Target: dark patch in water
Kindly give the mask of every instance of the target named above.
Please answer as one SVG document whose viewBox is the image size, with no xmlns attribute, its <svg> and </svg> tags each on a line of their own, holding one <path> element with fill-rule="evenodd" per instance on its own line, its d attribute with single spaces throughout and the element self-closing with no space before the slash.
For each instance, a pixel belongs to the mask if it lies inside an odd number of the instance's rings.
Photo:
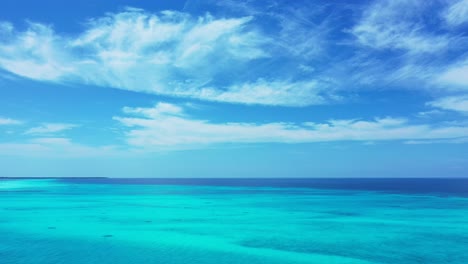
<svg viewBox="0 0 468 264">
<path fill-rule="evenodd" d="M 44 193 L 48 191 L 43 190 L 1 190 L 0 192 L 9 193 Z"/>
<path fill-rule="evenodd" d="M 215 178 L 120 178 L 106 178 L 84 179 L 76 178 L 72 179 L 62 178 L 61 181 L 86 184 L 114 184 L 137 185 L 146 185 L 211 186 L 248 187 L 298 188 L 323 189 L 377 191 L 393 193 L 418 194 L 430 194 L 444 196 L 451 196 L 455 195 L 464 196 L 468 196 L 468 178 L 366 178 L 353 178 L 349 179 L 343 178 L 338 179 L 316 178 Z M 244 190 L 240 193 L 248 193 L 253 191 Z M 192 190 L 188 193 L 196 192 L 196 190 Z"/>
<path fill-rule="evenodd" d="M 29 211 L 33 212 L 35 211 L 42 210 L 45 208 L 41 207 L 8 207 L 4 208 L 4 210 L 13 211 Z"/>
<path fill-rule="evenodd" d="M 325 213 L 338 216 L 360 216 L 361 214 L 355 212 L 343 211 L 326 211 Z"/>
<path fill-rule="evenodd" d="M 101 236 L 105 238 L 110 238 L 114 236 L 109 234 L 108 234 L 106 235 Z"/>
</svg>

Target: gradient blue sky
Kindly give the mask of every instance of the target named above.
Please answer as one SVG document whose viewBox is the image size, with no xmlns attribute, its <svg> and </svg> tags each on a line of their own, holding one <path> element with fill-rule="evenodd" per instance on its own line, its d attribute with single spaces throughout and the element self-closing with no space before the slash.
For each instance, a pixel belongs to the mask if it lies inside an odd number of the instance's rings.
<svg viewBox="0 0 468 264">
<path fill-rule="evenodd" d="M 468 0 L 310 1 L 274 1 L 196 0 L 180 1 L 118 0 L 114 1 L 2 0 L 0 14 L 0 176 L 97 176 L 122 177 L 468 177 Z"/>
</svg>

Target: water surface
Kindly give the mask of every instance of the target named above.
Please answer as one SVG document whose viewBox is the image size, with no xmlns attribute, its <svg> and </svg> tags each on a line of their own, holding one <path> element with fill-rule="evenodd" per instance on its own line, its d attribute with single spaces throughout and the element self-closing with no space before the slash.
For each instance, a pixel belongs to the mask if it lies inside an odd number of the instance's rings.
<svg viewBox="0 0 468 264">
<path fill-rule="evenodd" d="M 468 263 L 468 179 L 356 179 L 352 180 L 338 179 L 255 179 L 251 180 L 241 179 L 101 179 L 0 179 L 0 264 L 32 263 L 202 263 L 435 263 Z"/>
</svg>

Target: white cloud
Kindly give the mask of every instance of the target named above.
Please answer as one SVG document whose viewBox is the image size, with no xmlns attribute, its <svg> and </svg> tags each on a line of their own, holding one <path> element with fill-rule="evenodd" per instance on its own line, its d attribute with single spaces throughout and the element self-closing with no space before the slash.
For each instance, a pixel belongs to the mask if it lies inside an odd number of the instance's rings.
<svg viewBox="0 0 468 264">
<path fill-rule="evenodd" d="M 29 23 L 28 29 L 22 33 L 15 32 L 11 24 L 4 23 L 2 26 L 0 23 L 0 31 L 6 34 L 0 44 L 0 66 L 6 70 L 21 76 L 39 80 L 57 80 L 68 73 L 72 73 L 74 69 L 69 63 L 69 55 L 63 49 L 64 44 L 59 37 L 55 35 L 52 29 L 48 26 L 35 23 Z"/>
<path fill-rule="evenodd" d="M 25 134 L 49 134 L 56 133 L 71 129 L 76 127 L 78 126 L 74 124 L 56 123 L 45 123 L 40 126 L 31 128 L 26 131 Z"/>
<path fill-rule="evenodd" d="M 459 0 L 458 1 L 454 1 L 450 2 L 452 3 L 443 14 L 443 17 L 449 25 L 454 26 L 458 26 L 468 22 L 468 0 Z"/>
<path fill-rule="evenodd" d="M 289 1 L 281 3 L 275 0 L 265 0 L 260 3 L 255 1 L 217 0 L 206 0 L 202 2 L 198 1 L 192 4 L 201 8 L 204 4 L 208 6 L 214 5 L 222 9 L 227 13 L 235 12 L 236 13 L 240 12 L 249 16 L 255 17 L 256 20 L 265 21 L 270 26 L 275 28 L 274 33 L 268 36 L 275 40 L 272 46 L 277 46 L 282 54 L 295 57 L 301 60 L 314 58 L 325 55 L 328 48 L 327 41 L 330 34 L 335 25 L 335 14 L 346 5 L 333 6 L 336 13 L 329 12 L 323 17 L 323 12 L 329 3 L 317 1 Z M 186 2 L 194 2 L 190 0 Z"/>
<path fill-rule="evenodd" d="M 165 11 L 158 14 L 151 14 L 138 9 L 128 9 L 122 13 L 111 14 L 89 21 L 87 30 L 76 36 L 63 36 L 56 34 L 50 26 L 31 22 L 26 31 L 18 31 L 10 24 L 5 24 L 1 27 L 7 36 L 0 41 L 0 67 L 15 74 L 32 79 L 59 82 L 76 82 L 143 92 L 173 96 L 195 98 L 205 100 L 239 103 L 295 106 L 322 103 L 325 99 L 320 97 L 317 81 L 297 81 L 251 78 L 225 77 L 244 70 L 248 62 L 271 57 L 267 50 L 267 45 L 274 45 L 271 39 L 259 32 L 251 22 L 253 17 L 223 18 L 216 18 L 209 15 L 195 18 L 187 14 L 173 11 Z"/>
<path fill-rule="evenodd" d="M 418 112 L 416 115 L 417 117 L 424 118 L 431 118 L 437 116 L 443 115 L 444 113 L 445 112 L 437 109 L 430 109 L 432 110 Z"/>
<path fill-rule="evenodd" d="M 21 121 L 9 118 L 4 118 L 0 117 L 0 125 L 18 125 L 23 123 Z"/>
<path fill-rule="evenodd" d="M 448 92 L 467 88 L 465 63 L 459 63 L 460 58 L 466 57 L 466 33 L 461 28 L 447 27 L 444 21 L 439 20 L 440 10 L 444 10 L 451 4 L 447 1 L 389 0 L 382 0 L 363 7 L 362 15 L 349 31 L 355 39 L 356 56 L 349 60 L 349 65 L 345 65 L 343 71 L 352 72 L 355 81 L 369 87 L 390 87 L 396 89 L 418 89 L 427 91 L 434 90 L 441 92 Z"/>
<path fill-rule="evenodd" d="M 440 74 L 436 76 L 435 81 L 436 83 L 441 84 L 447 86 L 451 89 L 468 90 L 468 61 L 464 61 L 463 63 L 459 63 L 452 66 L 446 69 Z"/>
<path fill-rule="evenodd" d="M 434 139 L 456 138 L 467 135 L 468 127 L 460 126 L 448 126 L 416 125 L 410 124 L 407 119 L 384 118 L 367 121 L 361 120 L 331 120 L 325 123 L 318 123 L 306 122 L 298 124 L 281 122 L 261 124 L 253 123 L 213 123 L 207 120 L 198 120 L 185 115 L 182 108 L 164 103 L 159 103 L 153 108 L 124 108 L 124 112 L 137 115 L 129 117 L 113 117 L 119 122 L 130 129 L 127 134 L 129 145 L 144 148 L 155 148 L 188 147 L 219 143 L 256 143 L 267 142 L 298 143 L 332 141 L 366 141 L 389 140 Z M 168 111 L 163 109 L 173 109 Z"/>
<path fill-rule="evenodd" d="M 121 156 L 127 153 L 122 151 L 116 146 L 108 145 L 110 146 L 89 146 L 76 143 L 68 138 L 56 138 L 58 137 L 50 138 L 35 138 L 23 143 L 0 143 L 0 155 L 17 156 L 27 156 L 50 157 L 59 157 L 63 158 L 78 157 L 95 157 L 97 156 L 110 157 L 118 155 Z"/>
<path fill-rule="evenodd" d="M 129 107 L 125 107 L 123 108 L 123 112 L 129 114 L 138 114 L 151 118 L 156 118 L 161 115 L 182 115 L 183 111 L 184 110 L 180 107 L 173 104 L 165 103 L 158 103 L 155 107 L 151 108 L 143 108 L 139 107 L 135 108 Z"/>
<path fill-rule="evenodd" d="M 255 82 L 233 85 L 224 90 L 220 90 L 212 87 L 205 87 L 196 91 L 191 91 L 192 97 L 208 100 L 234 103 L 239 102 L 246 104 L 283 105 L 281 106 L 302 106 L 323 104 L 329 101 L 334 101 L 339 100 L 339 96 L 333 96 L 329 88 L 328 92 L 331 94 L 327 96 L 323 93 L 325 89 L 330 87 L 324 83 L 320 83 L 316 81 L 268 81 L 260 79 Z"/>
<path fill-rule="evenodd" d="M 459 137 L 461 138 L 448 139 L 428 140 L 412 140 L 406 141 L 403 143 L 407 144 L 412 145 L 433 144 L 461 144 L 468 143 L 468 137 Z"/>
<path fill-rule="evenodd" d="M 464 95 L 460 96 L 450 96 L 441 98 L 428 103 L 428 105 L 442 109 L 456 111 L 464 114 L 468 114 L 468 95 Z"/>
<path fill-rule="evenodd" d="M 360 44 L 377 49 L 398 49 L 407 51 L 411 53 L 431 53 L 447 48 L 450 41 L 449 37 L 442 35 L 433 35 L 424 31 L 424 25 L 420 21 L 419 15 L 422 13 L 426 3 L 412 0 L 408 1 L 404 0 L 385 0 L 381 1 L 376 1 L 365 10 L 363 16 L 359 22 L 352 28 L 351 32 L 357 39 Z"/>
<path fill-rule="evenodd" d="M 429 18 L 434 16 L 434 7 L 448 6 L 440 1 L 384 0 L 371 3 L 355 3 L 337 6 L 326 1 L 303 4 L 279 4 L 273 0 L 261 5 L 253 2 L 209 1 L 200 4 L 228 6 L 224 16 L 203 15 L 196 17 L 187 13 L 172 11 L 152 13 L 140 9 L 130 8 L 90 20 L 83 31 L 66 35 L 55 32 L 52 26 L 30 22 L 25 30 L 20 30 L 10 23 L 0 23 L 0 68 L 23 77 L 45 81 L 87 84 L 169 96 L 233 103 L 290 106 L 304 106 L 328 103 L 342 99 L 336 94 L 345 94 L 354 89 L 381 87 L 433 89 L 434 73 L 446 72 L 439 80 L 465 83 L 466 69 L 447 69 L 454 59 L 444 55 L 447 50 L 466 53 L 464 33 Z M 350 36 L 354 36 L 356 41 L 350 43 Z"/>
<path fill-rule="evenodd" d="M 291 49 L 291 45 L 275 41 L 258 30 L 250 16 L 231 18 L 218 18 L 208 15 L 196 18 L 184 13 L 169 11 L 153 14 L 137 9 L 129 9 L 120 13 L 110 14 L 90 21 L 85 31 L 76 36 L 63 36 L 56 34 L 50 26 L 30 22 L 27 31 L 16 31 L 12 25 L 4 26 L 7 36 L 0 44 L 0 66 L 6 70 L 21 76 L 38 80 L 60 82 L 75 82 L 163 95 L 233 103 L 293 106 L 301 106 L 318 104 L 337 99 L 325 81 L 290 78 L 273 75 L 268 71 L 258 75 L 257 72 L 266 70 L 249 64 L 262 59 L 268 59 L 287 49 Z M 311 51 L 307 45 L 296 51 L 302 53 Z M 325 89 L 330 96 L 322 96 Z M 264 73 L 269 77 L 261 78 Z M 274 49 L 276 54 L 270 54 Z"/>
<path fill-rule="evenodd" d="M 299 57 L 301 59 L 313 59 L 319 56 L 324 56 L 331 43 L 328 43 L 333 27 L 336 21 L 333 22 L 334 14 L 329 14 L 324 18 L 317 19 L 323 10 L 323 4 L 318 4 L 311 1 L 309 2 L 302 2 L 298 5 L 288 3 L 287 8 L 278 6 L 271 12 L 266 12 L 272 19 L 276 20 L 280 28 L 279 33 L 275 38 L 279 45 L 280 45 L 293 56 Z M 263 4 L 260 9 L 264 9 Z"/>
</svg>

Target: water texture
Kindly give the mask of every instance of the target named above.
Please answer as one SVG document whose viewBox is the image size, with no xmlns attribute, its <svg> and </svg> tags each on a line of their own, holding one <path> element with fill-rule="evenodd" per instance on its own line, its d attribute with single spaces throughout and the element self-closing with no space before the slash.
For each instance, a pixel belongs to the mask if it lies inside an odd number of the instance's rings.
<svg viewBox="0 0 468 264">
<path fill-rule="evenodd" d="M 0 184 L 0 264 L 94 263 L 264 263 L 468 263 L 468 180 L 427 180 L 423 179 L 401 180 L 396 179 L 376 180 L 221 180 L 184 180 L 44 179 L 1 179 Z"/>
</svg>

